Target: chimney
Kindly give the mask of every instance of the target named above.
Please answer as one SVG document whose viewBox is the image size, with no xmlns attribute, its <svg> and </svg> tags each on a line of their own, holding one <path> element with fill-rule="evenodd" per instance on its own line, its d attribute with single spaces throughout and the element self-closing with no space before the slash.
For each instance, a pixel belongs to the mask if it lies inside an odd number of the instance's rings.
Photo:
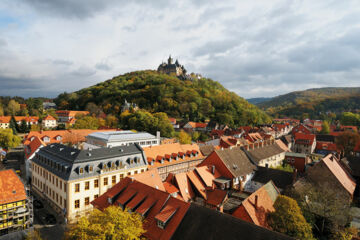
<svg viewBox="0 0 360 240">
<path fill-rule="evenodd" d="M 297 169 L 295 168 L 293 172 L 293 183 L 295 183 L 297 178 Z"/>
<path fill-rule="evenodd" d="M 255 195 L 255 208 L 257 211 L 258 207 L 258 195 Z"/>
<path fill-rule="evenodd" d="M 156 133 L 156 137 L 159 141 L 160 139 L 160 131 L 157 131 Z"/>
</svg>

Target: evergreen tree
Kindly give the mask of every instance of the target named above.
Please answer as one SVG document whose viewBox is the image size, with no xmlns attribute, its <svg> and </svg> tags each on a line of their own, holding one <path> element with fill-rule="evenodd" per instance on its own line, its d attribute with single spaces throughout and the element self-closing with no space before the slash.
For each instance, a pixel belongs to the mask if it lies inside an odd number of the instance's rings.
<svg viewBox="0 0 360 240">
<path fill-rule="evenodd" d="M 15 120 L 14 116 L 12 116 L 10 121 L 9 128 L 12 129 L 13 133 L 13 134 L 17 134 L 18 130 L 18 125 Z"/>
</svg>

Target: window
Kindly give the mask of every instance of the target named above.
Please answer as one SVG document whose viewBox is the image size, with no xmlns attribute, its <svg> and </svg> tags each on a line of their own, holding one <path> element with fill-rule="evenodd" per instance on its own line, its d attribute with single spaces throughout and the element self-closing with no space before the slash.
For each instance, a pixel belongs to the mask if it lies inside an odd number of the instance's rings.
<svg viewBox="0 0 360 240">
<path fill-rule="evenodd" d="M 80 208 L 80 200 L 75 200 L 74 205 L 75 209 Z"/>
<path fill-rule="evenodd" d="M 88 206 L 90 204 L 90 200 L 89 197 L 86 197 L 85 200 L 85 206 Z"/>
<path fill-rule="evenodd" d="M 112 184 L 115 184 L 116 182 L 116 175 L 112 176 Z"/>
<path fill-rule="evenodd" d="M 108 178 L 106 176 L 104 179 L 104 186 L 108 185 Z"/>
<path fill-rule="evenodd" d="M 93 166 L 89 166 L 89 172 L 93 172 Z"/>
<path fill-rule="evenodd" d="M 137 174 L 139 172 L 136 170 L 135 169 L 134 174 Z"/>
<path fill-rule="evenodd" d="M 79 171 L 80 174 L 83 174 L 84 171 L 83 168 L 80 168 Z"/>
<path fill-rule="evenodd" d="M 62 196 L 60 196 L 60 206 L 62 206 Z"/>
<path fill-rule="evenodd" d="M 120 174 L 120 181 L 124 178 L 124 174 Z"/>
<path fill-rule="evenodd" d="M 66 192 L 66 184 L 64 182 L 64 192 Z"/>
<path fill-rule="evenodd" d="M 145 172 L 145 169 L 141 169 L 141 172 Z"/>
<path fill-rule="evenodd" d="M 97 178 L 95 181 L 94 179 L 94 188 L 98 188 L 99 184 L 99 182 Z"/>
<path fill-rule="evenodd" d="M 58 178 L 56 178 L 56 187 L 58 187 Z"/>
<path fill-rule="evenodd" d="M 96 194 L 95 196 L 94 194 L 94 199 L 97 199 L 98 198 L 98 194 Z"/>
<path fill-rule="evenodd" d="M 58 193 L 56 193 L 56 202 L 58 202 Z"/>
<path fill-rule="evenodd" d="M 80 192 L 80 184 L 78 183 L 76 184 L 75 185 L 75 192 Z"/>
<path fill-rule="evenodd" d="M 89 190 L 89 185 L 90 187 L 89 181 L 86 181 L 85 184 L 85 190 Z"/>
<path fill-rule="evenodd" d="M 60 182 L 60 190 L 62 190 L 62 181 L 60 180 L 59 184 Z"/>
<path fill-rule="evenodd" d="M 131 175 L 131 172 L 128 172 L 127 174 L 128 176 Z"/>
</svg>

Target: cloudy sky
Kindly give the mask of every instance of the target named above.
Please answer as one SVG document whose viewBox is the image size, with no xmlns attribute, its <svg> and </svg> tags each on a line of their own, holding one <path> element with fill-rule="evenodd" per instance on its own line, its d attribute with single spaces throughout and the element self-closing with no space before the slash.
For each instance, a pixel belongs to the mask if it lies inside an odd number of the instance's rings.
<svg viewBox="0 0 360 240">
<path fill-rule="evenodd" d="M 317 87 L 334 86 L 360 86 L 360 4 L 358 0 L 351 1 L 313 0 L 294 1 L 288 0 L 257 0 L 231 1 L 199 0 L 185 1 L 153 0 L 103 0 L 1 0 L 0 5 L 0 95 L 40 96 L 53 97 L 64 91 L 71 92 L 94 84 L 130 71 L 146 69 L 154 69 L 171 54 L 183 64 L 189 72 L 195 72 L 218 81 L 231 90 L 246 98 L 255 97 L 269 97 L 293 91 Z"/>
</svg>

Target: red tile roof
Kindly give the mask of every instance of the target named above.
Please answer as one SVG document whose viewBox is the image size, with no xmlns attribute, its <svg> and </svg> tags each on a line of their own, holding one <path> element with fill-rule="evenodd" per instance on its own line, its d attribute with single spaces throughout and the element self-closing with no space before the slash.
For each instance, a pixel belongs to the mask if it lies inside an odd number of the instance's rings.
<svg viewBox="0 0 360 240">
<path fill-rule="evenodd" d="M 199 177 L 194 170 L 187 172 L 187 175 L 193 185 L 196 189 L 199 194 L 205 199 L 207 198 L 206 195 L 205 185 L 202 183 Z"/>
<path fill-rule="evenodd" d="M 227 194 L 227 191 L 222 190 L 218 189 L 213 189 L 215 190 L 207 190 L 206 194 L 207 196 L 206 203 L 214 206 L 219 207 L 223 203 L 226 198 Z"/>
<path fill-rule="evenodd" d="M 36 137 L 29 143 L 27 148 L 25 148 L 25 155 L 26 159 L 27 159 L 32 156 L 37 149 L 41 146 L 46 146 L 46 145 L 43 141 L 42 142 L 40 138 Z"/>
<path fill-rule="evenodd" d="M 338 151 L 337 147 L 335 143 L 327 142 L 323 142 L 317 141 L 316 144 L 316 148 L 314 149 L 319 150 L 335 151 L 338 152 Z"/>
<path fill-rule="evenodd" d="M 25 188 L 18 175 L 16 174 L 14 170 L 10 169 L 8 170 L 4 170 L 0 171 L 0 204 L 5 204 L 19 201 L 24 200 L 27 198 Z"/>
<path fill-rule="evenodd" d="M 153 188 L 135 180 L 128 178 L 127 177 L 108 191 L 96 199 L 91 203 L 97 208 L 101 210 L 105 209 L 109 204 L 108 200 L 109 196 L 113 197 L 118 195 L 117 199 L 112 199 L 115 204 L 119 201 L 125 202 L 125 208 L 129 207 L 144 216 L 144 221 L 143 226 L 146 231 L 143 236 L 149 239 L 162 239 L 166 240 L 171 238 L 190 206 L 190 204 L 174 198 L 167 193 Z M 157 226 L 157 219 L 166 223 L 164 229 Z M 129 196 L 133 197 L 127 204 L 125 199 L 129 200 Z M 112 192 L 111 196 L 108 192 Z"/>
<path fill-rule="evenodd" d="M 207 123 L 192 122 L 188 122 L 187 124 L 188 124 L 193 128 L 206 128 L 207 124 Z"/>
<path fill-rule="evenodd" d="M 276 199 L 277 195 L 281 194 L 271 181 L 266 184 L 253 193 L 241 203 L 241 206 L 236 209 L 232 215 L 234 216 L 253 223 L 257 225 L 262 227 L 269 228 L 267 221 L 267 213 L 275 211 L 273 205 Z M 256 204 L 256 197 L 257 199 L 257 207 Z"/>
<path fill-rule="evenodd" d="M 178 193 L 179 191 L 179 190 L 176 186 L 169 182 L 165 182 L 167 181 L 163 182 L 164 187 L 166 192 L 170 194 L 174 193 Z"/>
<path fill-rule="evenodd" d="M 196 167 L 195 170 L 201 178 L 207 187 L 212 187 L 213 185 L 213 180 L 221 176 L 221 174 L 214 168 L 214 174 L 210 171 L 212 171 L 212 168 L 207 166 L 203 166 L 199 167 Z"/>
<path fill-rule="evenodd" d="M 175 179 L 176 183 L 185 202 L 187 202 L 195 197 L 195 195 L 191 186 L 190 181 L 189 181 L 186 173 L 179 173 L 175 175 Z"/>
<path fill-rule="evenodd" d="M 313 134 L 307 134 L 300 132 L 296 132 L 294 137 L 295 141 L 296 144 L 311 145 L 312 145 L 315 139 L 315 135 Z"/>
<path fill-rule="evenodd" d="M 142 173 L 137 174 L 131 177 L 138 181 L 143 183 L 147 185 L 163 191 L 165 191 L 165 188 L 162 181 L 157 169 L 151 169 Z"/>
</svg>

